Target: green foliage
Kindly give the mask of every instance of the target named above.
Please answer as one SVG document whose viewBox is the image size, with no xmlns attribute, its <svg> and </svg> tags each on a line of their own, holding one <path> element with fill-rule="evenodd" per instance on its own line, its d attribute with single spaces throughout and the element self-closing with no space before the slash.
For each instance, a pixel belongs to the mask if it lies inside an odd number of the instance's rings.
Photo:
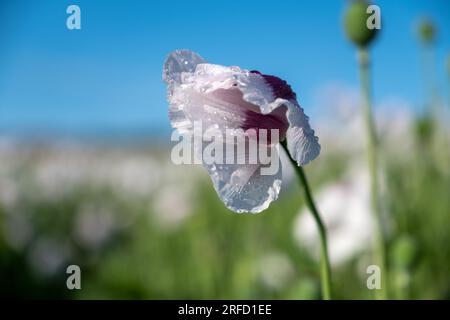
<svg viewBox="0 0 450 320">
<path fill-rule="evenodd" d="M 26 215 L 26 219 L 32 223 L 33 235 L 21 246 L 13 246 L 8 240 L 7 230 L 11 230 L 11 213 L 7 207 L 0 207 L 0 258 L 1 296 L 37 298 L 102 298 L 173 299 L 198 298 L 247 299 L 256 298 L 315 299 L 320 297 L 319 261 L 293 239 L 293 222 L 303 204 L 302 193 L 297 185 L 284 182 L 282 196 L 266 211 L 257 215 L 240 215 L 228 211 L 219 200 L 205 174 L 188 186 L 195 191 L 191 199 L 194 205 L 184 221 L 172 227 L 163 226 L 151 205 L 156 199 L 115 193 L 110 190 L 85 186 L 53 199 L 41 198 L 32 193 L 26 195 L 13 213 Z M 391 271 L 390 284 L 397 298 L 449 298 L 450 280 L 448 269 L 450 258 L 448 226 L 450 222 L 449 176 L 441 173 L 432 158 L 423 154 L 421 144 L 417 142 L 415 151 L 407 157 L 386 156 L 387 184 L 389 199 L 386 203 L 390 219 L 388 254 Z M 367 289 L 365 269 L 361 269 L 361 261 L 372 261 L 368 251 L 357 253 L 347 263 L 333 267 L 334 297 L 344 299 L 355 298 L 370 299 L 374 293 Z M 80 212 L 87 202 L 97 208 L 107 206 L 112 212 L 116 226 L 100 245 L 89 245 L 79 240 L 76 230 Z M 349 161 L 343 152 L 307 167 L 314 189 L 337 179 Z M 64 260 L 50 273 L 44 273 L 35 262 L 34 246 L 44 240 L 62 246 L 65 250 Z M 82 271 L 82 290 L 67 291 L 65 267 L 69 264 L 78 264 Z M 280 255 L 288 262 L 290 270 L 271 270 L 264 257 L 271 252 Z M 261 272 L 282 281 L 276 286 L 266 285 Z M 29 186 L 29 167 L 19 179 Z M 179 194 L 173 194 L 173 201 L 177 201 Z"/>
</svg>

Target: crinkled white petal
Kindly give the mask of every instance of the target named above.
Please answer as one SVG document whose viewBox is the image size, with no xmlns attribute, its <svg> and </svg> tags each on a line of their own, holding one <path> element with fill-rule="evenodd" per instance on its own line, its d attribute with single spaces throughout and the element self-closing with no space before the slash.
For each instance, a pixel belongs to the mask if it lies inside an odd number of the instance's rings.
<svg viewBox="0 0 450 320">
<path fill-rule="evenodd" d="M 163 68 L 163 79 L 169 86 L 181 83 L 181 74 L 184 72 L 194 72 L 198 64 L 207 62 L 203 58 L 196 53 L 189 50 L 177 50 L 170 53 L 166 59 Z"/>
<path fill-rule="evenodd" d="M 279 193 L 281 186 L 282 172 L 280 164 L 279 169 L 275 175 L 260 175 L 261 164 L 227 164 L 219 165 L 215 164 L 209 165 L 203 165 L 208 170 L 216 191 L 221 199 L 228 208 L 233 211 L 239 213 L 249 212 L 254 213 L 258 213 L 268 208 L 269 204 L 278 198 Z"/>
<path fill-rule="evenodd" d="M 316 158 L 319 154 L 321 148 L 317 138 L 314 132 L 309 125 L 308 118 L 304 113 L 303 109 L 299 106 L 297 102 L 284 103 L 288 106 L 287 115 L 289 125 L 286 136 L 288 150 L 292 158 L 296 160 L 299 166 L 305 165 Z"/>
<path fill-rule="evenodd" d="M 163 66 L 163 80 L 167 83 L 168 89 L 167 93 L 169 102 L 169 116 L 173 127 L 179 129 L 179 131 L 188 130 L 191 126 L 191 121 L 187 118 L 185 113 L 183 110 L 184 103 L 183 101 L 184 97 L 182 96 L 178 97 L 178 99 L 173 97 L 174 89 L 181 84 L 181 77 L 184 72 L 191 73 L 195 71 L 197 64 L 206 62 L 203 58 L 196 53 L 189 50 L 175 50 L 168 55 Z M 183 92 L 179 92 L 179 95 Z"/>
</svg>

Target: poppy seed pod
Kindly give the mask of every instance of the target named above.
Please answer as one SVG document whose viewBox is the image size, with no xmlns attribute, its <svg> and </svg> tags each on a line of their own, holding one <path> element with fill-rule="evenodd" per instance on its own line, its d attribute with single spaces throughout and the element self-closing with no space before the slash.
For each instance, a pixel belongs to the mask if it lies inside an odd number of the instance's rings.
<svg viewBox="0 0 450 320">
<path fill-rule="evenodd" d="M 421 41 L 426 44 L 430 44 L 431 43 L 435 40 L 436 30 L 435 26 L 434 25 L 431 21 L 427 19 L 423 19 L 419 24 L 418 29 L 419 36 Z"/>
<path fill-rule="evenodd" d="M 355 44 L 360 47 L 364 47 L 368 46 L 375 37 L 377 33 L 377 29 L 369 29 L 367 25 L 367 21 L 370 15 L 367 11 L 369 4 L 361 0 L 356 1 L 352 1 L 347 10 L 344 17 L 344 26 L 347 37 Z"/>
</svg>

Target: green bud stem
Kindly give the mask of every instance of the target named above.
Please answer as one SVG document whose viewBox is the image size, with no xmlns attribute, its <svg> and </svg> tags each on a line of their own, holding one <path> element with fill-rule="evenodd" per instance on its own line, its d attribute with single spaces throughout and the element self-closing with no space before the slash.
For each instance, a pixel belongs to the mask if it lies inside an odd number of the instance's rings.
<svg viewBox="0 0 450 320">
<path fill-rule="evenodd" d="M 367 140 L 367 156 L 370 178 L 371 205 L 375 223 L 374 256 L 376 262 L 382 271 L 381 284 L 381 289 L 376 291 L 376 295 L 377 299 L 387 299 L 388 295 L 387 280 L 387 271 L 385 253 L 384 235 L 382 221 L 382 216 L 379 195 L 378 168 L 377 154 L 378 142 L 373 114 L 371 105 L 370 86 L 370 64 L 368 50 L 361 47 L 358 51 L 358 58 L 360 73 L 361 89 L 364 107 L 363 108 Z"/>
<path fill-rule="evenodd" d="M 328 253 L 327 237 L 325 225 L 323 223 L 314 201 L 306 176 L 302 167 L 297 165 L 296 161 L 289 156 L 290 161 L 294 167 L 296 174 L 299 180 L 303 187 L 306 203 L 309 209 L 312 214 L 317 226 L 320 238 L 320 246 L 321 250 L 320 255 L 321 284 L 322 290 L 322 296 L 323 300 L 331 300 L 331 271 Z M 290 155 L 287 149 L 286 140 L 281 143 L 284 148 L 287 154 Z"/>
</svg>

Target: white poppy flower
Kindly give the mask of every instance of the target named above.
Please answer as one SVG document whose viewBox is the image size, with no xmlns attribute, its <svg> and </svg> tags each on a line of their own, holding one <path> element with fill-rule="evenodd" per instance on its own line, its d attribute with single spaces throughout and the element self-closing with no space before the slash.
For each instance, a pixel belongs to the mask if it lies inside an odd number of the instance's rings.
<svg viewBox="0 0 450 320">
<path fill-rule="evenodd" d="M 370 247 L 372 240 L 373 221 L 371 213 L 370 202 L 370 193 L 367 173 L 358 170 L 351 173 L 349 177 L 340 181 L 327 185 L 323 190 L 318 193 L 317 202 L 319 208 L 323 214 L 324 223 L 328 231 L 330 261 L 334 265 L 341 265 L 357 254 Z M 301 211 L 294 224 L 294 237 L 299 245 L 308 249 L 314 253 L 318 253 L 319 237 L 318 232 L 313 218 L 309 213 L 307 208 L 301 209 Z"/>
<path fill-rule="evenodd" d="M 201 122 L 204 129 L 215 128 L 226 134 L 226 130 L 244 130 L 253 129 L 257 132 L 262 129 L 278 129 L 279 138 L 268 143 L 271 147 L 277 146 L 279 141 L 286 140 L 290 155 L 299 165 L 305 165 L 318 156 L 320 149 L 318 139 L 309 125 L 307 117 L 298 103 L 295 94 L 286 82 L 274 76 L 265 75 L 256 71 L 250 71 L 233 66 L 229 67 L 207 63 L 201 56 L 189 50 L 178 50 L 169 54 L 163 66 L 163 79 L 168 87 L 169 115 L 172 126 L 180 132 L 194 134 L 194 122 Z M 217 193 L 228 208 L 236 212 L 247 212 L 258 213 L 267 208 L 278 196 L 281 184 L 281 169 L 271 175 L 262 175 L 260 170 L 263 165 L 259 162 L 255 164 L 210 164 L 202 162 L 210 175 Z"/>
<path fill-rule="evenodd" d="M 280 252 L 272 252 L 266 254 L 259 259 L 258 267 L 258 271 L 260 280 L 264 286 L 268 289 L 275 291 L 279 291 L 285 287 L 290 284 L 295 276 L 295 269 L 289 257 Z"/>
</svg>

